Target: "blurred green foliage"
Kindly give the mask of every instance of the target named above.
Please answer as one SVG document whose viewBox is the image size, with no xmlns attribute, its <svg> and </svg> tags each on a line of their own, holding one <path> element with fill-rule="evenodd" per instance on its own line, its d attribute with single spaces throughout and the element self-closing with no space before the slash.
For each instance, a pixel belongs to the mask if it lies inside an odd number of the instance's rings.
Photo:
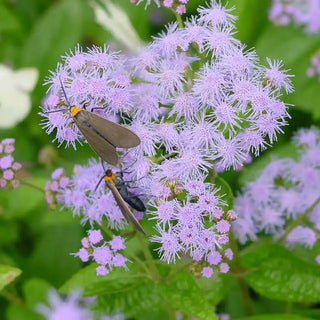
<svg viewBox="0 0 320 320">
<path fill-rule="evenodd" d="M 74 284 L 82 284 L 88 295 L 99 294 L 98 302 L 108 311 L 118 308 L 139 319 L 165 319 L 164 306 L 160 299 L 173 301 L 172 305 L 202 319 L 214 319 L 211 305 L 217 305 L 217 311 L 230 314 L 234 317 L 244 317 L 239 293 L 234 279 L 228 275 L 204 281 L 195 280 L 186 272 L 179 274 L 166 283 L 156 284 L 143 274 L 117 271 L 105 278 L 96 278 L 92 265 L 85 268 L 71 278 L 81 267 L 80 262 L 68 253 L 78 251 L 84 231 L 77 218 L 72 217 L 69 211 L 49 211 L 41 193 L 22 185 L 18 190 L 0 190 L 0 288 L 5 287 L 0 293 L 0 319 L 18 320 L 23 319 L 42 319 L 33 312 L 36 302 L 44 302 L 47 289 L 52 286 L 59 287 L 63 285 L 62 292 L 66 293 Z M 87 0 L 0 0 L 0 61 L 15 68 L 34 67 L 39 70 L 39 81 L 32 95 L 32 110 L 28 117 L 16 127 L 0 132 L 0 138 L 12 137 L 16 139 L 16 159 L 22 162 L 25 169 L 24 178 L 42 189 L 54 168 L 65 167 L 70 174 L 73 165 L 86 163 L 92 152 L 87 146 L 79 146 L 78 150 L 60 148 L 40 127 L 39 107 L 46 91 L 43 83 L 50 70 L 54 70 L 63 55 L 78 44 L 82 46 L 101 45 L 113 40 L 112 35 L 95 22 L 93 12 Z M 320 85 L 316 78 L 308 79 L 305 74 L 311 54 L 320 46 L 320 34 L 308 35 L 296 26 L 274 27 L 266 17 L 271 0 L 228 0 L 228 6 L 236 6 L 238 37 L 250 47 L 256 47 L 262 64 L 266 64 L 266 57 L 283 59 L 285 65 L 295 76 L 294 80 L 295 92 L 285 100 L 294 105 L 290 111 L 292 118 L 278 142 L 250 165 L 241 174 L 231 171 L 222 175 L 221 186 L 227 181 L 231 186 L 234 194 L 242 183 L 253 176 L 273 155 L 290 156 L 295 152 L 287 146 L 293 132 L 301 127 L 318 126 L 320 117 Z M 244 256 L 243 264 L 254 269 L 248 275 L 248 280 L 253 290 L 254 309 L 262 315 L 271 312 L 279 315 L 248 317 L 241 320 L 293 319 L 320 319 L 320 312 L 316 312 L 310 302 L 319 303 L 319 268 L 307 261 L 303 261 L 284 249 L 267 246 L 248 249 Z M 169 11 L 151 6 L 145 12 L 144 5 L 134 6 L 127 0 L 119 0 L 115 2 L 124 9 L 142 40 L 147 42 L 168 22 L 175 19 Z M 285 311 L 287 301 L 304 302 L 293 309 L 302 316 L 280 315 Z M 206 4 L 204 0 L 191 0 L 188 4 L 188 15 L 194 14 L 197 6 Z M 294 284 L 298 287 L 303 285 L 306 290 L 289 290 L 288 275 L 299 280 Z M 176 294 L 172 288 L 180 288 Z M 271 300 L 283 300 L 278 303 Z"/>
</svg>

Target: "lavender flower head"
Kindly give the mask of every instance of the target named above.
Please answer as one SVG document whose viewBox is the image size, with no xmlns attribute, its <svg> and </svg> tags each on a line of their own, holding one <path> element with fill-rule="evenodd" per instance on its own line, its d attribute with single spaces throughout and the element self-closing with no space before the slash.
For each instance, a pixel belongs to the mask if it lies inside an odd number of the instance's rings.
<svg viewBox="0 0 320 320">
<path fill-rule="evenodd" d="M 312 78 L 313 77 L 317 76 L 318 78 L 319 83 L 320 81 L 320 49 L 313 55 L 312 56 L 310 60 L 311 64 L 308 68 L 306 72 L 308 77 Z"/>
<path fill-rule="evenodd" d="M 172 8 L 177 14 L 181 15 L 185 13 L 186 13 L 186 7 L 185 5 L 190 1 L 188 0 L 155 0 L 153 1 L 158 7 L 162 6 L 168 8 Z M 130 2 L 137 5 L 145 1 L 143 0 L 130 0 Z M 146 8 L 150 5 L 152 1 L 150 0 L 146 0 L 145 7 Z"/>
<path fill-rule="evenodd" d="M 62 94 L 59 78 L 63 81 L 68 96 L 72 104 L 83 106 L 106 117 L 120 117 L 142 140 L 139 146 L 122 152 L 121 168 L 129 168 L 127 180 L 134 181 L 138 193 L 142 193 L 150 211 L 150 219 L 155 220 L 157 233 L 151 239 L 159 244 L 158 251 L 162 260 L 172 262 L 186 253 L 205 268 L 215 266 L 222 272 L 226 272 L 228 267 L 224 260 L 227 247 L 230 222 L 236 218 L 236 214 L 228 211 L 220 190 L 213 184 L 203 182 L 212 167 L 219 167 L 221 171 L 233 168 L 238 170 L 252 155 L 256 156 L 274 142 L 285 124 L 288 116 L 286 104 L 280 100 L 282 94 L 292 92 L 291 76 L 283 69 L 282 62 L 267 60 L 268 66 L 262 66 L 254 50 L 248 50 L 235 36 L 234 22 L 236 17 L 231 14 L 232 9 L 226 9 L 219 2 L 211 1 L 208 7 L 199 7 L 197 15 L 187 20 L 183 28 L 176 23 L 172 23 L 136 56 L 116 53 L 95 47 L 87 52 L 78 47 L 64 57 L 64 61 L 48 79 L 49 93 L 43 107 L 44 126 L 49 134 L 57 128 L 56 140 L 75 146 L 75 141 L 81 139 L 80 133 L 71 121 L 69 111 L 46 113 L 67 105 Z M 111 228 L 123 228 L 124 220 L 111 195 L 102 185 L 94 192 L 97 183 L 103 174 L 101 165 L 91 159 L 87 167 L 77 166 L 70 186 L 63 195 L 64 206 L 73 208 L 75 214 L 84 214 L 83 221 L 98 222 L 105 216 Z M 213 273 L 208 269 L 203 270 L 204 277 Z"/>
<path fill-rule="evenodd" d="M 45 199 L 48 204 L 50 209 L 53 210 L 57 207 L 55 206 L 63 201 L 61 196 L 65 191 L 68 187 L 70 182 L 69 178 L 65 176 L 63 168 L 58 168 L 52 173 L 51 178 L 53 180 L 48 180 L 46 184 L 44 189 Z"/>
<path fill-rule="evenodd" d="M 256 180 L 248 183 L 243 189 L 241 194 L 236 197 L 235 202 L 235 209 L 239 215 L 233 226 L 234 232 L 241 243 L 256 239 L 258 233 L 262 232 L 272 236 L 277 239 L 283 239 L 290 248 L 297 244 L 301 244 L 311 248 L 317 239 L 317 235 L 320 224 L 320 190 L 319 186 L 320 170 L 320 134 L 319 130 L 315 128 L 310 129 L 300 129 L 296 134 L 293 141 L 299 149 L 299 157 L 296 161 L 290 158 L 286 158 L 274 160 L 264 168 Z M 300 222 L 299 225 L 293 228 L 290 227 L 298 218 Z"/>
<path fill-rule="evenodd" d="M 117 251 L 125 249 L 124 240 L 121 236 L 113 236 L 112 240 L 108 242 L 104 241 L 100 230 L 95 230 L 93 229 L 88 231 L 88 237 L 83 238 L 81 242 L 83 247 L 74 255 L 80 258 L 82 262 L 87 262 L 90 260 L 95 261 L 97 264 L 96 271 L 97 275 L 103 276 L 108 274 L 112 268 L 117 267 L 122 267 L 127 270 L 126 262 L 129 260 Z"/>
<path fill-rule="evenodd" d="M 81 295 L 80 291 L 74 291 L 68 296 L 64 299 L 60 296 L 56 290 L 52 289 L 48 293 L 48 298 L 50 306 L 49 308 L 47 305 L 41 304 L 37 305 L 36 308 L 37 312 L 43 315 L 47 320 L 54 319 L 65 319 L 88 320 L 93 320 L 93 314 L 87 309 L 85 305 L 82 305 L 80 299 L 81 299 Z"/>
<path fill-rule="evenodd" d="M 58 200 L 64 207 L 72 209 L 75 215 L 81 215 L 83 224 L 88 222 L 92 225 L 95 223 L 101 224 L 103 219 L 105 218 L 110 228 L 118 230 L 124 228 L 127 223 L 111 192 L 103 180 L 105 173 L 101 164 L 93 158 L 89 160 L 88 165 L 84 166 L 76 165 L 74 168 L 74 173 L 70 180 L 70 182 L 66 188 L 60 190 Z M 128 174 L 124 174 L 123 181 L 132 180 Z M 132 192 L 139 192 L 138 188 L 133 188 Z M 134 187 L 134 183 L 130 185 Z"/>
<path fill-rule="evenodd" d="M 15 161 L 12 155 L 15 149 L 14 145 L 15 141 L 13 138 L 5 138 L 0 143 L 0 189 L 5 187 L 12 188 L 16 188 L 20 185 L 20 181 L 17 179 L 16 174 L 23 167 L 20 163 Z"/>
<path fill-rule="evenodd" d="M 269 19 L 277 25 L 288 25 L 292 21 L 299 25 L 304 25 L 307 32 L 317 32 L 320 28 L 320 2 L 317 0 L 273 0 L 271 8 L 269 12 Z"/>
<path fill-rule="evenodd" d="M 75 290 L 70 293 L 67 297 L 61 297 L 58 292 L 54 289 L 49 289 L 48 294 L 49 306 L 44 304 L 40 304 L 36 305 L 36 311 L 40 314 L 44 316 L 48 320 L 62 320 L 66 319 L 79 320 L 125 320 L 124 315 L 120 314 L 110 315 L 102 315 L 98 318 L 94 317 L 94 313 L 89 309 L 89 305 L 95 300 L 95 297 L 83 298 L 80 290 Z"/>
</svg>

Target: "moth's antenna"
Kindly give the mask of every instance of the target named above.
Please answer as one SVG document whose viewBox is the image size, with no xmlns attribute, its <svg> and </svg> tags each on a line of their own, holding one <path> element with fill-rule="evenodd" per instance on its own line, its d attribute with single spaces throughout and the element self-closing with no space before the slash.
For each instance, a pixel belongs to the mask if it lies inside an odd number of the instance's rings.
<svg viewBox="0 0 320 320">
<path fill-rule="evenodd" d="M 94 192 L 96 192 L 103 179 L 106 177 L 104 176 L 102 176 L 96 186 L 94 190 Z"/>
<path fill-rule="evenodd" d="M 65 97 L 67 103 L 69 107 L 70 109 L 71 107 L 71 105 L 66 94 L 64 87 L 61 80 L 60 76 L 59 75 L 59 79 L 63 93 Z"/>
</svg>

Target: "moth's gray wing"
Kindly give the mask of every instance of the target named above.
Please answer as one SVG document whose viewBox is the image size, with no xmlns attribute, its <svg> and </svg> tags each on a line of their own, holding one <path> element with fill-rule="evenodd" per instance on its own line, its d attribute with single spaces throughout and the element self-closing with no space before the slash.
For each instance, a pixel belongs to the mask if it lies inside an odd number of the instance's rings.
<svg viewBox="0 0 320 320">
<path fill-rule="evenodd" d="M 88 112 L 88 123 L 92 126 L 108 141 L 113 145 L 117 147 L 124 148 L 129 148 L 138 146 L 140 143 L 140 138 L 134 133 L 132 131 L 121 125 L 106 119 L 92 112 Z"/>
<path fill-rule="evenodd" d="M 123 215 L 128 222 L 130 222 L 131 221 L 134 225 L 141 233 L 145 234 L 145 232 L 140 224 L 136 218 L 130 210 L 120 194 L 115 186 L 110 181 L 106 181 L 106 183 L 108 187 L 111 191 Z"/>
<path fill-rule="evenodd" d="M 74 120 L 80 131 L 86 139 L 88 143 L 98 156 L 102 158 L 104 161 L 109 163 L 112 165 L 117 165 L 118 161 L 118 156 L 115 147 L 112 145 L 102 137 L 99 135 L 89 127 L 84 124 L 81 124 L 75 117 Z"/>
</svg>

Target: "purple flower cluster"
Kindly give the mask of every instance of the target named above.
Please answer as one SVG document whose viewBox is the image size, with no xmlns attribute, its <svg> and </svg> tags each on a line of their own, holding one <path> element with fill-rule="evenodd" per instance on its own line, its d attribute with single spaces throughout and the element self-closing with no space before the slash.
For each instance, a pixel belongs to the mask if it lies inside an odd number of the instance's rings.
<svg viewBox="0 0 320 320">
<path fill-rule="evenodd" d="M 152 219 L 156 220 L 156 229 L 159 235 L 153 235 L 152 241 L 160 243 L 158 251 L 163 261 L 172 262 L 183 254 L 189 255 L 203 266 L 202 275 L 209 277 L 214 268 L 226 273 L 229 268 L 223 259 L 232 257 L 227 248 L 229 225 L 236 217 L 233 211 L 225 212 L 220 208 L 226 204 L 222 200 L 220 192 L 213 184 L 203 182 L 213 166 L 221 171 L 232 167 L 238 170 L 251 158 L 250 154 L 256 156 L 275 141 L 288 116 L 286 104 L 280 100 L 282 93 L 292 91 L 291 77 L 283 67 L 282 62 L 267 60 L 268 66 L 262 66 L 254 50 L 249 50 L 234 36 L 236 32 L 234 26 L 235 16 L 218 2 L 212 0 L 208 7 L 198 7 L 198 16 L 189 17 L 182 29 L 177 23 L 172 23 L 136 56 L 114 52 L 96 47 L 84 53 L 80 47 L 63 57 L 63 61 L 46 81 L 50 85 L 48 95 L 42 107 L 43 125 L 48 134 L 56 128 L 56 138 L 60 144 L 64 141 L 75 147 L 76 141 L 83 138 L 71 118 L 60 86 L 62 81 L 71 104 L 78 105 L 107 118 L 129 123 L 129 128 L 137 134 L 141 141 L 139 146 L 122 152 L 121 167 L 125 173 L 124 181 L 135 181 L 136 191 L 145 195 L 145 200 L 153 208 L 149 213 Z M 125 220 L 112 195 L 102 182 L 97 189 L 97 183 L 104 174 L 102 165 L 91 159 L 88 166 L 77 166 L 69 188 L 64 189 L 61 200 L 65 207 L 72 208 L 75 214 L 83 214 L 83 222 L 100 222 L 106 217 L 110 227 L 120 229 L 124 227 Z"/>
<path fill-rule="evenodd" d="M 107 275 L 113 267 L 122 267 L 127 269 L 126 262 L 129 260 L 117 251 L 125 249 L 124 240 L 121 236 L 113 236 L 112 240 L 108 242 L 103 241 L 103 237 L 100 230 L 95 230 L 93 229 L 88 231 L 88 237 L 83 238 L 81 242 L 82 244 L 82 248 L 75 255 L 79 257 L 83 262 L 88 262 L 90 259 L 94 261 L 98 264 L 96 271 L 97 275 Z"/>
<path fill-rule="evenodd" d="M 44 316 L 47 320 L 58 319 L 67 319 L 88 320 L 92 320 L 94 319 L 92 314 L 80 300 L 81 298 L 81 293 L 78 291 L 74 291 L 65 298 L 61 298 L 56 290 L 50 289 L 48 293 L 48 298 L 50 307 L 44 304 L 38 304 L 36 307 L 37 312 Z"/>
<path fill-rule="evenodd" d="M 317 235 L 320 230 L 320 206 L 318 203 L 320 195 L 319 181 L 320 177 L 320 134 L 319 130 L 315 128 L 309 129 L 300 129 L 293 139 L 300 151 L 298 161 L 291 158 L 286 158 L 274 160 L 266 166 L 256 180 L 248 183 L 243 189 L 241 194 L 236 197 L 235 202 L 235 209 L 239 215 L 238 219 L 233 223 L 233 229 L 237 237 L 241 243 L 257 239 L 257 234 L 262 232 L 272 236 L 277 239 L 281 237 L 285 239 L 286 244 L 290 247 L 296 244 L 302 244 L 309 247 L 313 246 L 317 239 Z M 299 225 L 292 228 L 291 225 L 299 218 Z"/>
<path fill-rule="evenodd" d="M 82 223 L 89 221 L 92 226 L 94 222 L 101 224 L 103 217 L 106 218 L 110 228 L 115 229 L 123 229 L 126 223 L 127 223 L 110 190 L 105 185 L 104 181 L 101 180 L 105 173 L 101 164 L 92 158 L 89 162 L 87 166 L 76 165 L 74 168 L 74 174 L 71 179 L 70 183 L 67 188 L 64 188 L 60 194 L 59 199 L 59 203 L 61 203 L 67 208 L 71 208 L 76 215 L 83 215 Z M 128 180 L 126 174 L 124 176 L 125 181 Z M 132 189 L 132 191 L 137 191 L 138 189 Z M 99 180 L 101 182 L 98 187 Z"/>
<path fill-rule="evenodd" d="M 94 112 L 111 120 L 117 122 L 117 114 L 120 112 L 129 112 L 132 108 L 132 92 L 130 76 L 123 67 L 125 63 L 124 58 L 117 53 L 111 52 L 105 47 L 103 48 L 94 47 L 85 54 L 78 46 L 73 53 L 67 54 L 63 58 L 65 63 L 58 65 L 56 72 L 52 72 L 45 83 L 50 85 L 47 96 L 43 103 L 41 115 L 43 116 L 42 125 L 48 134 L 56 129 L 56 139 L 60 145 L 65 141 L 67 146 L 71 145 L 76 149 L 76 141 L 83 141 L 83 138 L 77 127 L 73 122 L 69 111 L 69 107 L 62 91 L 61 84 L 62 81 L 68 99 L 72 105 L 83 106 L 88 110 Z"/>
<path fill-rule="evenodd" d="M 21 163 L 14 161 L 12 154 L 15 149 L 14 145 L 15 141 L 13 138 L 5 138 L 0 143 L 0 189 L 7 187 L 12 188 L 16 188 L 20 185 L 20 181 L 16 178 L 16 174 L 22 167 Z"/>
<path fill-rule="evenodd" d="M 82 298 L 80 291 L 73 291 L 66 297 L 61 297 L 55 289 L 49 289 L 48 294 L 49 306 L 44 304 L 40 304 L 36 305 L 36 311 L 40 314 L 44 316 L 48 320 L 61 320 L 65 319 L 80 320 L 125 320 L 124 315 L 120 314 L 111 315 L 109 316 L 103 315 L 98 318 L 94 316 L 93 312 L 89 309 L 89 305 L 95 301 L 95 297 Z"/>
<path fill-rule="evenodd" d="M 288 25 L 292 21 L 299 25 L 304 25 L 307 32 L 317 32 L 320 28 L 320 4 L 319 0 L 273 0 L 272 6 L 269 12 L 269 19 L 277 25 Z"/>
<path fill-rule="evenodd" d="M 190 1 L 188 0 L 154 0 L 154 2 L 159 8 L 161 4 L 163 7 L 170 8 L 174 9 L 177 14 L 181 15 L 185 13 L 186 13 L 186 7 L 185 5 Z M 135 4 L 139 4 L 145 0 L 130 0 L 131 3 Z M 151 4 L 151 0 L 146 0 L 145 8 Z"/>
<path fill-rule="evenodd" d="M 219 268 L 221 272 L 226 272 L 230 269 L 227 264 L 222 262 L 223 258 L 230 260 L 232 259 L 232 253 L 231 249 L 226 248 L 229 241 L 228 233 L 231 225 L 230 222 L 236 219 L 235 211 L 231 210 L 225 213 L 220 207 L 225 204 L 212 184 L 203 182 L 198 180 L 193 180 L 184 185 L 171 184 L 169 190 L 160 192 L 156 199 L 150 203 L 154 209 L 150 211 L 151 219 L 156 220 L 156 230 L 161 235 L 153 235 L 150 240 L 161 244 L 157 250 L 162 260 L 168 263 L 172 262 L 184 255 L 190 255 L 194 261 L 200 262 L 205 266 L 202 272 L 203 276 L 210 277 L 213 273 L 212 267 Z"/>
<path fill-rule="evenodd" d="M 320 48 L 311 58 L 311 64 L 309 68 L 307 70 L 307 76 L 311 78 L 317 76 L 318 76 L 318 80 L 320 83 Z"/>
<path fill-rule="evenodd" d="M 214 162 L 223 170 L 233 167 L 238 168 L 246 161 L 249 152 L 256 155 L 275 141 L 282 126 L 286 124 L 287 106 L 279 99 L 282 91 L 292 92 L 290 77 L 282 67 L 282 62 L 268 60 L 268 68 L 260 65 L 255 50 L 246 50 L 244 45 L 234 37 L 235 32 L 233 23 L 235 19 L 229 10 L 212 0 L 210 8 L 200 7 L 198 16 L 194 16 L 187 20 L 184 28 L 179 28 L 176 22 L 171 24 L 136 56 L 122 55 L 95 47 L 84 53 L 78 46 L 74 53 L 66 54 L 64 60 L 46 81 L 50 84 L 49 93 L 42 107 L 43 125 L 48 134 L 57 129 L 56 138 L 60 144 L 65 141 L 75 147 L 75 141 L 82 137 L 72 121 L 69 111 L 53 112 L 67 106 L 61 90 L 60 78 L 64 85 L 71 104 L 84 106 L 89 110 L 114 119 L 121 114 L 123 119 L 131 118 L 130 128 L 141 138 L 141 145 L 131 150 L 127 159 L 136 161 L 132 168 L 141 178 L 154 165 L 173 154 L 174 158 L 164 161 L 163 167 L 170 167 L 169 173 L 178 172 L 181 179 L 196 178 Z M 158 158 L 149 160 L 157 154 Z"/>
<path fill-rule="evenodd" d="M 50 209 L 53 210 L 55 209 L 57 203 L 61 203 L 61 196 L 65 191 L 65 189 L 69 187 L 70 182 L 69 178 L 64 175 L 64 169 L 62 168 L 58 168 L 52 173 L 51 178 L 53 180 L 48 180 L 46 184 L 44 189 L 45 199 L 48 204 Z"/>
</svg>

